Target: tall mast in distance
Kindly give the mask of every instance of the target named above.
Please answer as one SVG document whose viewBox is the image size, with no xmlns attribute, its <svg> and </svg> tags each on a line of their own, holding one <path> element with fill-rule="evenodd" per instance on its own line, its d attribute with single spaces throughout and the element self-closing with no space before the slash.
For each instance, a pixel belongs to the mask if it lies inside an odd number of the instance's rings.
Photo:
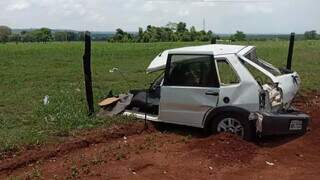
<svg viewBox="0 0 320 180">
<path fill-rule="evenodd" d="M 206 31 L 206 22 L 204 17 L 203 20 L 203 31 Z"/>
</svg>

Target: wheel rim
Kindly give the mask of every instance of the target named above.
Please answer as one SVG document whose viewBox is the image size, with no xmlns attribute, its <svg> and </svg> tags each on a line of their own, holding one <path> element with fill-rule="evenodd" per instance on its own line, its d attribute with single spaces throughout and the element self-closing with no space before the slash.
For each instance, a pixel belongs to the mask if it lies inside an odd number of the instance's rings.
<svg viewBox="0 0 320 180">
<path fill-rule="evenodd" d="M 217 132 L 226 132 L 234 134 L 239 136 L 244 137 L 244 128 L 241 123 L 237 119 L 231 118 L 225 118 L 221 120 L 217 127 Z"/>
</svg>

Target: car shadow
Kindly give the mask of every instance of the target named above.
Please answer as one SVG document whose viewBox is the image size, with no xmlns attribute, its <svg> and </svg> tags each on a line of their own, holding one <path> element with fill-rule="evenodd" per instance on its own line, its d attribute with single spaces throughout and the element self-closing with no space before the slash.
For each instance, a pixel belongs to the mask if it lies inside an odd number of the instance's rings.
<svg viewBox="0 0 320 180">
<path fill-rule="evenodd" d="M 193 127 L 187 126 L 174 124 L 166 123 L 160 122 L 162 123 L 154 122 L 152 123 L 157 130 L 164 133 L 172 133 L 184 136 L 191 136 L 195 138 L 203 138 L 207 137 L 203 130 L 204 129 Z"/>
<path fill-rule="evenodd" d="M 162 123 L 153 122 L 154 127 L 159 131 L 165 133 L 172 133 L 184 136 L 191 136 L 194 138 L 205 138 L 211 135 L 206 134 L 203 129 L 188 126 L 166 123 L 160 122 Z M 258 137 L 254 140 L 254 144 L 255 144 L 260 147 L 267 147 L 271 148 L 275 147 L 280 146 L 301 137 L 301 135 L 274 135 L 272 136 Z"/>
<path fill-rule="evenodd" d="M 273 148 L 274 147 L 280 146 L 295 140 L 301 137 L 303 135 L 274 135 L 272 136 L 268 136 L 257 138 L 256 142 L 255 142 L 258 146 L 263 147 Z"/>
</svg>

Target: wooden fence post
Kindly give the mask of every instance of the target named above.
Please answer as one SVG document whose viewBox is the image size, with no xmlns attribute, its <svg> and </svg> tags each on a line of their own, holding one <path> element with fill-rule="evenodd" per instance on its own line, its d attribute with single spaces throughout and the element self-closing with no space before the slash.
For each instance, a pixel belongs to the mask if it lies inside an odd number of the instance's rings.
<svg viewBox="0 0 320 180">
<path fill-rule="evenodd" d="M 83 57 L 83 63 L 84 73 L 85 83 L 86 97 L 88 108 L 88 115 L 91 116 L 94 112 L 93 95 L 92 84 L 91 65 L 91 39 L 90 32 L 86 32 L 85 35 L 85 51 Z"/>
<path fill-rule="evenodd" d="M 289 47 L 287 61 L 287 69 L 290 70 L 291 70 L 292 66 L 293 51 L 294 47 L 295 35 L 295 33 L 291 33 L 290 38 Z"/>
<path fill-rule="evenodd" d="M 216 37 L 212 37 L 211 40 L 211 44 L 216 44 Z"/>
</svg>

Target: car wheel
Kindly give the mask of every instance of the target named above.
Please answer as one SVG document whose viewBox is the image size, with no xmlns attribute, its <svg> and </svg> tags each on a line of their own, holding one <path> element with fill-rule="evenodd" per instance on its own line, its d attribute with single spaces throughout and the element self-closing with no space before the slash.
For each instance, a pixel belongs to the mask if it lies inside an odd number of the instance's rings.
<svg viewBox="0 0 320 180">
<path fill-rule="evenodd" d="M 217 117 L 213 120 L 212 125 L 212 132 L 215 133 L 220 133 L 224 132 L 234 134 L 246 140 L 251 141 L 255 139 L 255 131 L 254 124 L 241 115 L 229 114 L 225 114 Z"/>
</svg>

